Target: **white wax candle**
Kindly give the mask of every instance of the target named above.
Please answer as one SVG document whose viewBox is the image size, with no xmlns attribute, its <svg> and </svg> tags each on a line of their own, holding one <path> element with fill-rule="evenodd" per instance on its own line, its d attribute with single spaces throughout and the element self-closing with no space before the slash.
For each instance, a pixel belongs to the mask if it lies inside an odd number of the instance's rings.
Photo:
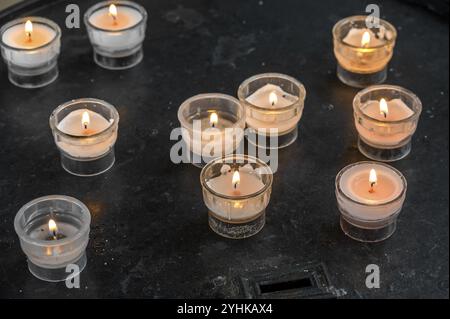
<svg viewBox="0 0 450 319">
<path fill-rule="evenodd" d="M 112 124 L 112 120 L 109 121 L 99 114 L 90 110 L 84 109 L 79 109 L 70 113 L 58 123 L 58 129 L 64 133 L 69 135 L 86 138 L 85 145 L 74 145 L 65 140 L 61 141 L 56 140 L 56 142 L 61 149 L 73 157 L 90 158 L 97 157 L 107 153 L 114 144 L 117 138 L 117 132 L 107 139 L 101 139 L 97 141 L 92 136 L 108 129 Z M 83 120 L 83 115 L 86 111 L 89 116 L 89 121 L 86 126 Z"/>
<path fill-rule="evenodd" d="M 258 192 L 264 188 L 264 185 L 258 172 L 252 168 L 252 166 L 248 164 L 239 169 L 239 184 L 233 183 L 233 177 L 235 173 L 229 165 L 224 165 L 221 170 L 222 174 L 207 181 L 208 187 L 219 194 L 237 199 L 230 202 L 223 199 L 218 200 L 215 202 L 214 213 L 227 220 L 243 220 L 252 219 L 261 212 L 259 200 L 258 198 L 251 198 L 240 201 L 239 197 L 244 196 L 249 196 Z"/>
<path fill-rule="evenodd" d="M 73 246 L 72 249 L 63 248 L 59 243 L 65 239 L 73 238 L 80 230 L 72 224 L 56 220 L 57 230 L 58 235 L 65 237 L 57 240 L 48 240 L 52 233 L 49 229 L 48 221 L 44 220 L 45 224 L 39 225 L 40 224 L 34 225 L 33 229 L 28 230 L 28 234 L 31 239 L 45 241 L 47 244 L 46 248 L 44 245 L 45 255 L 41 256 L 33 256 L 33 262 L 44 267 L 56 268 L 61 265 L 65 265 L 78 259 L 85 250 L 87 242 L 83 245 L 77 246 Z"/>
<path fill-rule="evenodd" d="M 7 50 L 8 59 L 14 64 L 24 67 L 36 67 L 46 63 L 52 59 L 58 52 L 55 53 L 52 47 L 42 47 L 53 41 L 57 35 L 57 33 L 53 28 L 41 23 L 32 23 L 32 32 L 26 33 L 25 24 L 17 24 L 7 29 L 2 36 L 2 42 L 7 45 L 18 50 Z"/>
<path fill-rule="evenodd" d="M 352 201 L 343 201 L 342 206 L 349 214 L 362 220 L 377 220 L 386 218 L 398 212 L 404 202 L 391 202 L 400 196 L 404 189 L 403 181 L 397 173 L 388 167 L 374 163 L 361 163 L 350 168 L 343 173 L 340 180 L 340 187 L 343 193 L 354 201 L 368 206 L 355 205 Z M 376 182 L 372 187 L 370 179 L 370 173 L 372 169 L 376 171 Z"/>
<path fill-rule="evenodd" d="M 52 240 L 48 240 L 52 232 L 49 230 L 49 226 L 47 221 L 46 223 L 38 227 L 36 227 L 29 232 L 29 234 L 30 238 L 38 240 L 47 240 L 51 242 L 55 242 Z M 65 222 L 57 221 L 56 220 L 57 230 L 57 234 L 59 234 L 65 237 L 66 238 L 74 236 L 79 230 L 73 225 Z"/>
<path fill-rule="evenodd" d="M 142 42 L 144 35 L 137 29 L 131 29 L 141 22 L 144 16 L 137 10 L 132 7 L 117 5 L 117 16 L 113 17 L 110 13 L 110 7 L 104 7 L 94 12 L 89 18 L 89 23 L 99 29 L 92 29 L 90 34 L 92 43 L 105 49 L 116 50 L 118 51 L 132 48 Z"/>
<path fill-rule="evenodd" d="M 253 129 L 264 128 L 268 129 L 273 128 L 277 128 L 280 133 L 291 131 L 297 124 L 301 117 L 301 113 L 287 120 L 283 119 L 280 115 L 276 113 L 276 110 L 286 107 L 298 102 L 298 97 L 286 92 L 279 86 L 272 84 L 267 84 L 260 88 L 246 98 L 247 102 L 258 107 L 268 109 L 264 112 L 251 112 L 247 109 L 247 114 L 246 121 L 248 126 Z"/>
<path fill-rule="evenodd" d="M 365 32 L 368 32 L 369 36 L 369 40 L 364 46 L 368 48 L 373 47 L 377 47 L 382 45 L 385 44 L 385 41 L 379 39 L 377 36 L 372 30 L 364 28 L 363 29 L 357 28 L 351 28 L 347 34 L 343 39 L 343 42 L 352 46 L 359 47 L 363 47 L 363 38 Z"/>
<path fill-rule="evenodd" d="M 380 101 L 370 100 L 361 107 L 361 110 L 364 114 L 373 119 L 384 122 L 388 125 L 392 122 L 403 120 L 411 117 L 415 113 L 400 99 L 392 99 L 394 100 L 386 101 L 388 110 L 386 113 L 381 112 L 380 107 Z M 356 127 L 361 137 L 368 142 L 377 145 L 394 146 L 399 144 L 410 136 L 410 132 L 404 130 L 400 133 L 386 131 L 386 134 L 381 135 L 375 131 L 365 128 L 356 120 Z"/>
<path fill-rule="evenodd" d="M 183 131 L 183 138 L 186 144 L 192 152 L 200 156 L 211 157 L 217 157 L 229 154 L 239 145 L 243 137 L 243 132 L 239 132 L 234 129 L 236 123 L 224 117 L 223 117 L 218 113 L 211 111 L 207 117 L 193 119 L 193 132 L 192 139 L 188 131 Z M 217 120 L 212 126 L 211 121 L 211 114 L 217 114 Z M 214 151 L 214 154 L 209 153 Z"/>
<path fill-rule="evenodd" d="M 235 186 L 233 183 L 233 171 L 228 170 L 219 176 L 211 179 L 207 183 L 210 188 L 216 192 L 223 195 L 232 197 L 241 196 L 247 196 L 256 193 L 265 187 L 260 178 L 257 174 L 251 167 L 246 169 L 245 166 L 239 170 L 240 180 L 239 184 Z"/>
</svg>

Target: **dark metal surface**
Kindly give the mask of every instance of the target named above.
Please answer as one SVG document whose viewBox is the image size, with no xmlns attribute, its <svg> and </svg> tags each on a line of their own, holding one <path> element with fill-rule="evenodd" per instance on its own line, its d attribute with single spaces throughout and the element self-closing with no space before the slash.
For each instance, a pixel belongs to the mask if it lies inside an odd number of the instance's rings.
<svg viewBox="0 0 450 319">
<path fill-rule="evenodd" d="M 409 184 L 407 200 L 395 236 L 381 244 L 362 244 L 345 237 L 340 229 L 334 194 L 334 179 L 338 171 L 347 164 L 364 159 L 357 149 L 351 102 L 357 91 L 340 83 L 335 76 L 336 63 L 332 51 L 331 28 L 339 18 L 364 12 L 363 3 L 355 1 L 281 1 L 270 0 L 228 1 L 212 0 L 170 1 L 142 1 L 150 14 L 144 61 L 136 68 L 121 72 L 105 71 L 94 64 L 90 44 L 84 28 L 77 30 L 63 29 L 63 48 L 59 63 L 61 73 L 57 82 L 40 90 L 19 89 L 8 83 L 5 63 L 0 66 L 0 297 L 30 297 L 234 297 L 243 295 L 236 278 L 259 271 L 270 272 L 314 261 L 326 263 L 331 281 L 343 296 L 357 298 L 448 297 L 448 155 L 448 115 L 449 44 L 447 22 L 428 11 L 396 1 L 380 1 L 383 16 L 398 28 L 399 40 L 389 71 L 388 83 L 401 85 L 412 90 L 422 99 L 424 109 L 410 157 L 393 165 L 405 174 Z M 297 143 L 280 152 L 280 168 L 275 177 L 266 228 L 255 237 L 240 242 L 222 239 L 209 230 L 199 183 L 200 170 L 190 165 L 173 165 L 169 159 L 170 131 L 177 126 L 176 110 L 182 101 L 196 93 L 216 91 L 235 95 L 239 84 L 250 75 L 269 71 L 288 73 L 303 82 L 307 90 L 307 100 Z M 27 270 L 26 261 L 13 228 L 13 218 L 20 207 L 34 198 L 51 194 L 72 195 L 87 204 L 93 217 L 87 269 L 81 275 L 81 289 L 67 289 L 64 284 L 48 284 L 35 279 Z M 48 123 L 49 114 L 59 104 L 78 97 L 96 97 L 116 104 L 121 117 L 118 142 L 116 148 L 117 164 L 106 175 L 87 179 L 68 175 L 60 166 L 58 152 L 52 139 Z M 32 10 L 29 14 L 46 16 L 64 25 L 65 5 L 75 1 L 59 1 L 42 9 Z M 365 287 L 365 267 L 373 262 L 381 268 L 381 289 L 370 290 Z M 96 1 L 76 1 L 84 11 Z"/>
</svg>

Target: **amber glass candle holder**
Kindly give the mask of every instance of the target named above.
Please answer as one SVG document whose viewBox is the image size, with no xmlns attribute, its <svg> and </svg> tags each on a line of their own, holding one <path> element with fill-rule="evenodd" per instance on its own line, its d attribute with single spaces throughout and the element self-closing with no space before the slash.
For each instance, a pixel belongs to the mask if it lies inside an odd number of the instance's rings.
<svg viewBox="0 0 450 319">
<path fill-rule="evenodd" d="M 397 36 L 397 32 L 393 25 L 384 20 L 380 19 L 378 27 L 367 28 L 366 23 L 367 16 L 351 16 L 343 19 L 336 23 L 333 29 L 334 51 L 338 63 L 337 70 L 337 77 L 344 83 L 350 86 L 361 88 L 376 84 L 383 83 L 387 78 L 387 66 L 393 55 Z M 350 32 L 361 33 L 368 30 L 371 42 L 364 44 L 362 38 L 351 42 L 346 40 Z"/>
</svg>

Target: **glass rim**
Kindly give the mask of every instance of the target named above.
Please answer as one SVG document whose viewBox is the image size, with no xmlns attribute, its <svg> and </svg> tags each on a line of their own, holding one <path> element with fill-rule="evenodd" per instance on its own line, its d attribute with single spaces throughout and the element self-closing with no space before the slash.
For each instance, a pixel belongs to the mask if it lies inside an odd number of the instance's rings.
<svg viewBox="0 0 450 319">
<path fill-rule="evenodd" d="M 0 28 L 0 45 L 10 50 L 19 51 L 23 51 L 30 52 L 42 49 L 48 47 L 52 45 L 61 38 L 62 33 L 61 29 L 58 24 L 51 20 L 43 17 L 35 16 L 27 16 L 29 17 L 24 17 L 12 20 L 4 25 Z M 36 47 L 30 48 L 21 48 L 15 47 L 5 43 L 3 40 L 3 36 L 4 32 L 12 27 L 18 25 L 23 24 L 29 20 L 33 23 L 45 25 L 52 29 L 56 32 L 55 36 L 48 42 L 42 45 Z"/>
<path fill-rule="evenodd" d="M 131 1 L 123 0 L 112 1 L 112 0 L 103 1 L 96 4 L 92 6 L 85 12 L 84 17 L 84 22 L 86 26 L 94 29 L 98 31 L 110 33 L 120 33 L 129 30 L 133 29 L 147 22 L 148 15 L 146 9 L 141 5 L 137 3 Z M 142 19 L 136 23 L 126 28 L 115 30 L 111 30 L 99 27 L 92 24 L 89 20 L 92 14 L 103 8 L 110 6 L 112 4 L 119 6 L 124 6 L 133 8 L 137 11 L 142 15 Z"/>
<path fill-rule="evenodd" d="M 98 99 L 94 98 L 80 98 L 78 99 L 71 100 L 60 105 L 51 113 L 49 120 L 50 125 L 51 129 L 59 135 L 63 136 L 69 139 L 78 140 L 88 139 L 92 138 L 96 138 L 108 135 L 118 124 L 120 119 L 119 114 L 116 108 L 111 104 L 103 100 Z M 110 122 L 110 125 L 103 130 L 94 134 L 87 136 L 81 136 L 69 134 L 60 130 L 56 122 L 56 115 L 64 109 L 69 106 L 76 104 L 82 103 L 83 102 L 100 104 L 111 110 L 113 114 L 113 122 Z"/>
<path fill-rule="evenodd" d="M 237 94 L 240 102 L 246 106 L 257 110 L 264 111 L 269 110 L 275 114 L 279 114 L 296 108 L 300 104 L 304 104 L 306 96 L 306 90 L 303 84 L 298 80 L 291 76 L 285 74 L 279 73 L 270 72 L 266 73 L 257 74 L 248 78 L 241 83 L 238 89 Z M 244 89 L 250 85 L 250 83 L 265 78 L 280 78 L 288 81 L 294 84 L 299 90 L 299 95 L 297 101 L 288 105 L 284 107 L 274 109 L 270 108 L 262 107 L 248 102 L 244 93 Z"/>
<path fill-rule="evenodd" d="M 343 197 L 347 200 L 355 204 L 360 205 L 366 207 L 382 207 L 390 205 L 396 202 L 406 195 L 407 189 L 407 181 L 403 174 L 398 170 L 390 165 L 382 162 L 370 161 L 362 161 L 353 163 L 347 166 L 340 170 L 336 177 L 335 182 L 336 193 Z M 402 191 L 393 199 L 385 203 L 377 204 L 364 203 L 356 200 L 347 195 L 342 189 L 340 183 L 342 177 L 344 173 L 353 168 L 360 165 L 375 165 L 382 166 L 388 169 L 393 171 L 401 179 L 402 183 Z M 385 218 L 377 220 L 384 220 Z M 366 220 L 361 219 L 362 222 Z M 370 220 L 373 221 L 378 221 L 376 220 Z"/>
<path fill-rule="evenodd" d="M 191 97 L 184 101 L 180 106 L 177 113 L 178 119 L 182 127 L 193 131 L 193 124 L 188 122 L 184 116 L 183 112 L 192 102 L 203 99 L 209 99 L 214 98 L 226 100 L 235 104 L 242 114 L 234 124 L 228 128 L 236 128 L 245 127 L 245 118 L 246 116 L 244 108 L 240 102 L 234 97 L 230 95 L 219 93 L 202 93 Z"/>
<path fill-rule="evenodd" d="M 339 36 L 338 32 L 346 22 L 347 23 L 351 22 L 355 20 L 364 20 L 369 16 L 363 15 L 355 15 L 344 18 L 340 20 L 334 25 L 332 30 L 333 38 L 341 44 L 348 47 L 358 49 L 362 49 L 362 47 L 349 44 L 342 41 L 343 39 Z M 363 48 L 367 50 L 376 49 L 382 48 L 388 45 L 395 43 L 398 35 L 396 28 L 389 22 L 383 19 L 379 18 L 380 24 L 385 26 L 394 33 L 392 39 L 385 39 L 385 43 L 375 46 Z"/>
<path fill-rule="evenodd" d="M 21 241 L 24 241 L 30 244 L 37 246 L 53 247 L 71 243 L 76 241 L 85 235 L 90 230 L 91 216 L 90 212 L 87 206 L 79 200 L 73 197 L 62 195 L 47 195 L 49 196 L 40 197 L 33 200 L 29 202 L 22 206 L 16 215 L 14 221 L 14 226 L 16 233 Z M 69 202 L 76 205 L 80 207 L 83 214 L 82 215 L 83 219 L 82 220 L 81 227 L 72 237 L 68 237 L 55 241 L 50 241 L 38 239 L 33 239 L 25 232 L 23 227 L 20 224 L 20 220 L 23 216 L 26 210 L 35 205 L 42 202 L 49 201 L 52 200 L 57 200 Z"/>
<path fill-rule="evenodd" d="M 202 187 L 215 196 L 221 198 L 228 200 L 243 200 L 257 197 L 265 193 L 272 187 L 273 181 L 273 173 L 270 167 L 264 162 L 258 158 L 251 156 L 243 154 L 235 154 L 231 155 L 228 155 L 217 158 L 208 163 L 202 170 L 200 176 L 200 180 Z M 256 192 L 246 195 L 230 196 L 219 193 L 210 188 L 207 183 L 205 176 L 206 172 L 214 165 L 224 163 L 222 164 L 226 164 L 235 160 L 243 160 L 249 163 L 257 163 L 266 170 L 269 178 L 268 182 L 264 183 L 264 187 L 260 190 Z"/>
<path fill-rule="evenodd" d="M 374 122 L 378 124 L 401 124 L 416 120 L 420 117 L 422 110 L 422 103 L 418 96 L 411 91 L 407 89 L 400 86 L 394 85 L 382 84 L 380 85 L 376 85 L 370 86 L 358 92 L 354 98 L 353 103 L 354 111 L 364 118 L 370 121 Z M 413 99 L 414 104 L 412 109 L 408 104 L 408 106 L 413 112 L 413 114 L 406 118 L 400 120 L 390 121 L 385 121 L 374 118 L 366 114 L 361 110 L 362 104 L 361 102 L 362 96 L 376 90 L 393 90 L 401 92 L 406 94 Z"/>
</svg>

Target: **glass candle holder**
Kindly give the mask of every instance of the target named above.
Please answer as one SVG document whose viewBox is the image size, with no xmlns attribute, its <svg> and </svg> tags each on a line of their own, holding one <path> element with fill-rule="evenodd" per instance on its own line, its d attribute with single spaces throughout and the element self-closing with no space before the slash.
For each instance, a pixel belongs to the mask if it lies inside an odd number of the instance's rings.
<svg viewBox="0 0 450 319">
<path fill-rule="evenodd" d="M 106 171 L 112 167 L 115 161 L 114 147 L 118 134 L 119 114 L 113 105 L 101 100 L 89 98 L 84 98 L 73 100 L 61 105 L 54 110 L 50 117 L 50 125 L 57 146 L 61 154 L 61 163 L 63 168 L 68 172 L 74 175 L 81 176 L 91 176 L 98 175 Z"/>
<path fill-rule="evenodd" d="M 104 1 L 93 6 L 85 13 L 84 20 L 87 30 L 94 52 L 94 61 L 101 67 L 112 70 L 118 70 L 131 68 L 140 63 L 143 58 L 143 40 L 144 42 L 147 23 L 147 11 L 140 5 L 130 1 Z"/>
<path fill-rule="evenodd" d="M 244 136 L 245 122 L 245 113 L 243 107 L 236 98 L 228 95 L 216 93 L 209 93 L 207 94 L 200 94 L 190 98 L 181 104 L 178 111 L 178 116 L 182 129 L 182 136 L 188 150 L 190 162 L 198 167 L 202 167 L 211 161 L 212 159 L 233 153 L 241 145 Z"/>
<path fill-rule="evenodd" d="M 36 88 L 45 86 L 56 80 L 58 76 L 58 57 L 60 52 L 61 42 L 61 31 L 58 25 L 52 21 L 41 17 L 28 17 L 14 20 L 3 26 L 0 30 L 0 45 L 3 58 L 7 65 L 10 82 L 17 86 L 25 88 Z"/>
<path fill-rule="evenodd" d="M 366 22 L 367 16 L 351 16 L 343 19 L 336 23 L 333 29 L 334 51 L 336 58 L 338 62 L 337 73 L 338 78 L 344 83 L 353 87 L 365 87 L 376 84 L 383 83 L 387 77 L 387 66 L 393 55 L 397 34 L 396 29 L 387 21 L 380 19 L 378 26 L 368 28 Z"/>
<path fill-rule="evenodd" d="M 298 123 L 302 116 L 306 95 L 306 91 L 303 85 L 295 79 L 287 75 L 275 73 L 267 73 L 253 76 L 242 83 L 238 90 L 238 97 L 240 101 L 245 108 L 247 126 L 254 134 L 248 135 L 248 141 L 257 146 L 263 148 L 284 148 L 295 142 L 298 136 Z M 270 139 L 275 137 L 278 141 L 277 146 L 271 146 Z M 256 136 L 257 140 L 250 139 L 249 136 Z"/>
<path fill-rule="evenodd" d="M 361 91 L 355 96 L 353 103 L 355 123 L 359 136 L 358 146 L 361 153 L 367 157 L 374 160 L 387 162 L 399 160 L 407 156 L 411 150 L 411 139 L 416 130 L 422 109 L 422 104 L 418 97 L 410 91 L 398 86 L 386 85 L 372 86 Z"/>
<path fill-rule="evenodd" d="M 203 193 L 204 201 L 209 211 L 208 215 L 209 221 L 209 225 L 214 232 L 224 237 L 234 239 L 241 239 L 253 236 L 259 232 L 265 225 L 265 211 L 270 199 L 272 187 L 273 175 L 271 169 L 263 162 L 256 158 L 244 155 L 230 155 L 212 161 L 204 167 L 201 173 L 201 182 Z"/>
<path fill-rule="evenodd" d="M 397 219 L 402 209 L 406 197 L 407 185 L 406 179 L 399 171 L 392 167 L 382 163 L 372 162 L 360 162 L 348 166 L 339 172 L 336 179 L 336 195 L 338 208 L 341 214 L 340 220 L 341 228 L 345 234 L 354 239 L 363 242 L 377 242 L 382 241 L 390 237 L 396 230 Z"/>
<path fill-rule="evenodd" d="M 70 276 L 77 276 L 85 267 L 87 261 L 85 251 L 89 238 L 91 216 L 87 207 L 80 201 L 71 197 L 55 195 L 38 198 L 23 206 L 16 215 L 14 222 L 15 230 L 20 240 L 21 248 L 27 257 L 29 269 L 33 275 L 42 280 L 53 282 L 66 280 Z M 67 269 L 67 265 L 74 265 L 78 268 Z"/>
</svg>

